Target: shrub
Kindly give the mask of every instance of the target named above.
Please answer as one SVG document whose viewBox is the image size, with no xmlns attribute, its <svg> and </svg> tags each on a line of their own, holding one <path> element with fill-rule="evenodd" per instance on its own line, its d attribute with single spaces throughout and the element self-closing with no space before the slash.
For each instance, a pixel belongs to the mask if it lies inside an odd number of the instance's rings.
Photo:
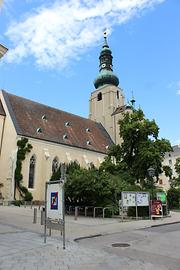
<svg viewBox="0 0 180 270">
<path fill-rule="evenodd" d="M 169 206 L 170 209 L 175 208 L 179 208 L 180 196 L 180 189 L 172 188 L 170 188 L 167 193 L 167 198 Z"/>
<path fill-rule="evenodd" d="M 32 201 L 33 197 L 31 192 L 26 192 L 24 198 L 25 201 Z"/>
</svg>

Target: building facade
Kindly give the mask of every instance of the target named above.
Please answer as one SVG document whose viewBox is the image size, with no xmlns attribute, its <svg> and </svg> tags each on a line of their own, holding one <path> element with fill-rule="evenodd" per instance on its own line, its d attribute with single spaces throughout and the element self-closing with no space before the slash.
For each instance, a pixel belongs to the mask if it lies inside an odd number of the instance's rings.
<svg viewBox="0 0 180 270">
<path fill-rule="evenodd" d="M 167 152 L 165 155 L 163 163 L 163 166 L 169 166 L 171 168 L 172 172 L 172 178 L 177 176 L 175 169 L 175 165 L 177 157 L 178 158 L 180 158 L 180 145 L 175 145 L 171 148 L 173 148 L 173 151 L 171 152 Z M 163 188 L 164 190 L 168 190 L 170 188 L 170 184 L 169 177 L 166 177 L 164 173 L 163 173 L 160 178 L 159 182 L 159 186 Z"/>
</svg>

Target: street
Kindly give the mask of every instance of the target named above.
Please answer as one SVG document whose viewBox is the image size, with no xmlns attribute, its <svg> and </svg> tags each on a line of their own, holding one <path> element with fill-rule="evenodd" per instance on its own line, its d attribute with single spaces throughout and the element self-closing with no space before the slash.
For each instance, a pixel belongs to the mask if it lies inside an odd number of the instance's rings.
<svg viewBox="0 0 180 270">
<path fill-rule="evenodd" d="M 137 230 L 113 234 L 99 237 L 95 238 L 84 239 L 79 241 L 80 245 L 91 248 L 104 251 L 111 255 L 119 256 L 115 259 L 118 261 L 118 258 L 126 258 L 134 261 L 135 266 L 138 262 L 141 266 L 142 270 L 145 264 L 148 269 L 170 269 L 174 270 L 176 269 L 180 270 L 180 224 L 174 224 L 170 225 L 167 225 Z M 118 243 L 119 244 L 129 244 L 129 247 L 118 247 Z M 113 247 L 111 246 L 116 243 L 117 247 Z M 137 269 L 134 265 L 133 269 Z"/>
</svg>

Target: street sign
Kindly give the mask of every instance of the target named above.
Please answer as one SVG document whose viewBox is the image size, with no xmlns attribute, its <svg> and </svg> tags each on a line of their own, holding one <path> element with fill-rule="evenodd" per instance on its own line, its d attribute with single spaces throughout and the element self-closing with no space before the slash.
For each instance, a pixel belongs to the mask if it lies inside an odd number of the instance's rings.
<svg viewBox="0 0 180 270">
<path fill-rule="evenodd" d="M 137 192 L 136 195 L 137 206 L 149 206 L 149 193 L 145 192 Z"/>
<path fill-rule="evenodd" d="M 53 183 L 55 184 L 51 184 L 47 185 L 47 218 L 54 219 L 54 220 L 58 220 L 63 219 L 63 209 L 62 200 L 63 194 L 62 187 L 62 183 Z"/>
</svg>

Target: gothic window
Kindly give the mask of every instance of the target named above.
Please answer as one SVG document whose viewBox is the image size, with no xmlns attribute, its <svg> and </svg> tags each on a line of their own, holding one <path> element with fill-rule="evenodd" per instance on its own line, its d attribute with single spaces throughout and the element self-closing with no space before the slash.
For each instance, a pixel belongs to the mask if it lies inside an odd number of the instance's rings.
<svg viewBox="0 0 180 270">
<path fill-rule="evenodd" d="M 59 161 L 57 157 L 56 156 L 53 160 L 52 165 L 52 173 L 53 175 L 56 171 L 57 172 L 59 165 Z"/>
<path fill-rule="evenodd" d="M 102 100 L 102 93 L 100 91 L 97 96 L 97 99 L 98 101 Z"/>
<path fill-rule="evenodd" d="M 36 159 L 35 155 L 33 155 L 30 160 L 29 169 L 29 177 L 28 184 L 28 188 L 34 188 L 34 184 L 35 172 Z"/>
</svg>

